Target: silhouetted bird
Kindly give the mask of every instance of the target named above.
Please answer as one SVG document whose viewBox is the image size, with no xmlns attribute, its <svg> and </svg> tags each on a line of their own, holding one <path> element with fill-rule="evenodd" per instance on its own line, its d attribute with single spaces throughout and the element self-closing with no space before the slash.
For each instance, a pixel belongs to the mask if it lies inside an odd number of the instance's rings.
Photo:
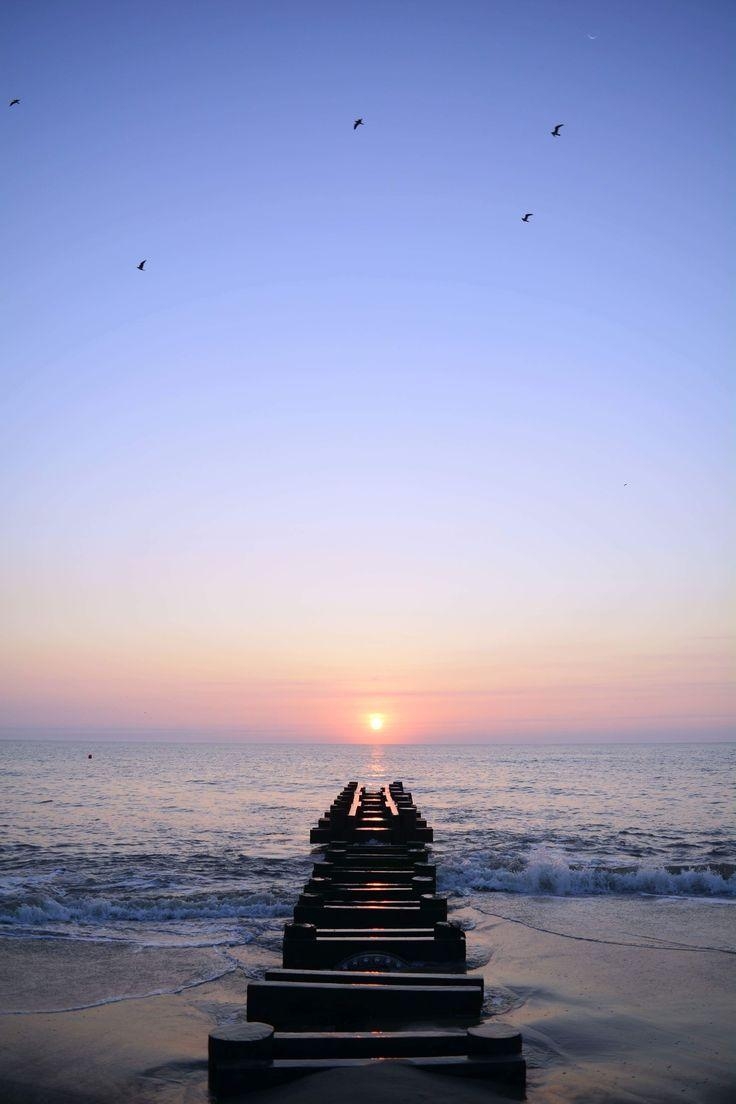
<svg viewBox="0 0 736 1104">
<path fill-rule="evenodd" d="M 353 127 L 354 132 L 359 126 L 364 125 L 363 120 L 362 118 L 357 118 L 354 122 Z"/>
<path fill-rule="evenodd" d="M 137 266 L 138 270 L 143 271 L 144 271 L 144 267 L 146 263 L 146 261 L 144 258 Z"/>
<path fill-rule="evenodd" d="M 556 125 L 550 133 L 555 137 L 560 136 L 560 129 L 565 124 L 561 123 Z"/>
<path fill-rule="evenodd" d="M 526 213 L 522 218 L 523 223 L 524 222 L 528 222 L 531 217 L 532 217 L 533 213 L 529 212 L 530 213 Z"/>
<path fill-rule="evenodd" d="M 11 107 L 20 103 L 21 102 L 19 98 L 15 98 L 10 101 L 9 106 Z"/>
</svg>

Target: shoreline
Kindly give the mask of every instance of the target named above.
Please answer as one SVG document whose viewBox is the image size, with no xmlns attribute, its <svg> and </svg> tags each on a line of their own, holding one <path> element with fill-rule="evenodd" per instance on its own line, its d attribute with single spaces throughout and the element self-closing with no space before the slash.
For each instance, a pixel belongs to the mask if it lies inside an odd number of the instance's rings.
<svg viewBox="0 0 736 1104">
<path fill-rule="evenodd" d="M 510 895 L 493 894 L 483 912 L 468 904 L 452 914 L 470 929 L 471 971 L 485 975 L 488 1009 L 522 1029 L 528 1061 L 527 1100 L 532 1104 L 617 1104 L 621 1102 L 727 1104 L 736 1087 L 736 1062 L 730 1053 L 729 1023 L 736 986 L 736 952 L 723 941 L 731 917 L 718 908 L 697 911 L 703 922 L 693 931 L 693 910 L 676 902 L 606 898 L 512 900 Z M 132 997 L 78 1011 L 0 1016 L 0 1086 L 7 1104 L 207 1104 L 207 1035 L 214 1023 L 237 1019 L 244 1011 L 246 982 L 279 961 L 276 950 L 250 943 L 228 949 L 236 966 L 218 978 L 162 995 Z M 449 1092 L 462 1101 L 514 1099 L 499 1088 L 469 1084 L 385 1062 L 379 1070 L 335 1070 L 247 1097 L 255 1104 L 312 1104 L 348 1093 L 359 1104 L 371 1085 L 418 1104 Z M 90 945 L 77 944 L 62 955 L 58 942 L 0 940 L 6 976 L 35 977 L 36 996 L 53 976 L 61 991 L 86 960 Z M 122 975 L 135 978 L 154 961 L 139 949 L 96 943 L 93 976 L 109 980 L 113 962 Z M 189 963 L 202 970 L 206 955 Z"/>
</svg>

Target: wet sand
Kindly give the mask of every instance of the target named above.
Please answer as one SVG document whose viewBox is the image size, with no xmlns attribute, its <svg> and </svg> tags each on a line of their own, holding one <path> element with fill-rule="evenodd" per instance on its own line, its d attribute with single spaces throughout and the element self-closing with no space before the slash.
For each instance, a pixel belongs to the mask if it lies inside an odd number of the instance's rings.
<svg viewBox="0 0 736 1104">
<path fill-rule="evenodd" d="M 615 1104 L 619 1102 L 726 1104 L 736 1092 L 736 1062 L 732 1054 L 736 981 L 732 905 L 614 898 L 562 899 L 519 898 L 488 894 L 482 908 L 455 912 L 469 927 L 470 960 L 486 977 L 487 1007 L 523 1029 L 529 1070 L 526 1097 L 533 1104 Z M 106 986 L 128 977 L 127 999 L 75 1011 L 0 1016 L 0 1096 L 11 1104 L 123 1104 L 203 1104 L 207 1099 L 206 1043 L 210 1026 L 242 1015 L 246 982 L 240 964 L 251 974 L 278 961 L 277 951 L 249 946 L 223 953 L 203 949 L 144 953 L 109 944 L 62 944 L 3 939 L 0 948 L 7 995 L 16 991 L 16 1008 L 72 1006 L 83 992 L 102 1000 Z M 332 1071 L 250 1097 L 254 1104 L 308 1104 L 349 1099 L 359 1104 L 381 1092 L 413 1102 L 436 1100 L 449 1093 L 469 1104 L 493 1101 L 497 1094 L 483 1083 L 469 1084 L 387 1063 L 368 1072 Z M 176 986 L 229 969 L 215 980 L 154 997 L 134 995 L 154 991 L 167 972 Z M 83 956 L 74 970 L 69 953 Z"/>
</svg>

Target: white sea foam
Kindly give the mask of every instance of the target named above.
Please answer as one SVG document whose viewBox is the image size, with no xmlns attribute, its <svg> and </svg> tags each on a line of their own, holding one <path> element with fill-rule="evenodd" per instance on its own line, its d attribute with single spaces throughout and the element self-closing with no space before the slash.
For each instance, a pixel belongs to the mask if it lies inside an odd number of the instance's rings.
<svg viewBox="0 0 736 1104">
<path fill-rule="evenodd" d="M 599 865 L 570 863 L 565 857 L 542 848 L 532 850 L 527 858 L 514 860 L 510 866 L 499 865 L 499 856 L 491 852 L 475 852 L 463 859 L 451 858 L 440 866 L 438 884 L 439 891 L 456 896 L 467 896 L 477 892 L 500 891 L 531 895 L 575 896 L 610 894 L 650 894 L 676 896 L 736 897 L 736 874 L 727 876 L 711 868 L 689 868 L 672 871 L 660 866 L 641 865 L 624 869 Z"/>
<path fill-rule="evenodd" d="M 189 900 L 185 897 L 130 901 L 112 901 L 104 897 L 84 897 L 60 900 L 50 896 L 36 896 L 33 901 L 18 902 L 0 911 L 0 923 L 29 926 L 52 922 L 69 922 L 86 924 L 116 921 L 141 921 L 202 920 L 227 918 L 240 919 L 261 919 L 289 916 L 293 905 L 266 895 L 245 894 L 225 898 L 213 895 Z"/>
</svg>

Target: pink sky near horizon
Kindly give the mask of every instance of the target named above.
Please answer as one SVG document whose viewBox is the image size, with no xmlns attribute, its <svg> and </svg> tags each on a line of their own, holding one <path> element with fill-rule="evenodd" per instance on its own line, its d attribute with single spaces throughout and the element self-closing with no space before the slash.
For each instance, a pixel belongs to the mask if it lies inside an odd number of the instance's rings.
<svg viewBox="0 0 736 1104">
<path fill-rule="evenodd" d="M 564 651 L 554 642 L 548 650 L 532 644 L 470 657 L 428 655 L 420 663 L 385 654 L 363 664 L 346 656 L 316 663 L 314 657 L 249 657 L 239 654 L 155 652 L 74 651 L 6 660 L 0 689 L 5 703 L 3 732 L 42 735 L 70 734 L 268 740 L 410 742 L 595 739 L 702 739 L 727 737 L 735 700 L 723 641 L 691 641 L 680 653 L 654 653 L 599 641 Z M 370 732 L 368 718 L 380 713 L 385 725 L 379 734 Z"/>
</svg>

